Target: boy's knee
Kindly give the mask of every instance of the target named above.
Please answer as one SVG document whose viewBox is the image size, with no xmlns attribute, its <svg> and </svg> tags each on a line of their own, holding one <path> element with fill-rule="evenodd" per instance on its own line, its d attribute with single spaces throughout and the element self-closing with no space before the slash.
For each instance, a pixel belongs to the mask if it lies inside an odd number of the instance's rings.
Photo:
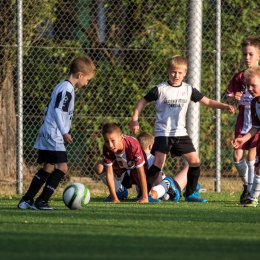
<svg viewBox="0 0 260 260">
<path fill-rule="evenodd" d="M 94 167 L 94 171 L 99 175 L 103 173 L 104 171 L 104 166 L 103 161 L 98 161 L 95 165 Z"/>
<path fill-rule="evenodd" d="M 67 174 L 68 170 L 68 166 L 66 165 L 61 165 L 63 166 L 58 166 L 57 169 L 61 171 L 65 174 Z"/>
</svg>

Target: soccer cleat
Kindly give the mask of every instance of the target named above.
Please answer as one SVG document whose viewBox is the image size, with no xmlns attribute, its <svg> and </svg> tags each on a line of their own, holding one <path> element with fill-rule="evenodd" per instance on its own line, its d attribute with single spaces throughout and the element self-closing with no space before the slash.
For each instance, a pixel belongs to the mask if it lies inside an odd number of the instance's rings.
<svg viewBox="0 0 260 260">
<path fill-rule="evenodd" d="M 128 194 L 128 190 L 124 187 L 124 190 L 120 192 L 118 192 L 120 191 L 116 192 L 116 194 L 119 200 L 122 200 L 127 198 Z M 108 197 L 103 200 L 103 202 L 111 202 L 112 200 L 111 196 L 109 195 Z"/>
<path fill-rule="evenodd" d="M 240 197 L 240 202 L 241 204 L 245 204 L 245 203 L 247 200 L 249 194 L 248 193 L 247 189 L 247 185 L 243 185 L 244 187 L 244 189 Z"/>
<path fill-rule="evenodd" d="M 173 179 L 171 177 L 167 176 L 162 180 L 167 183 L 168 189 L 167 193 L 169 194 L 170 198 L 170 200 L 177 202 L 180 200 L 180 192 L 176 186 Z"/>
<path fill-rule="evenodd" d="M 148 195 L 148 201 L 152 203 L 157 203 L 162 201 L 159 199 L 155 199 L 150 195 Z"/>
<path fill-rule="evenodd" d="M 201 202 L 203 203 L 208 201 L 204 198 L 202 198 L 200 194 L 196 192 L 194 192 L 194 193 L 190 195 L 187 197 L 185 197 L 185 201 L 190 202 Z"/>
<path fill-rule="evenodd" d="M 248 199 L 244 202 L 244 207 L 257 207 L 258 203 L 259 202 L 254 200 Z"/>
<path fill-rule="evenodd" d="M 30 209 L 36 210 L 38 209 L 34 206 L 33 201 L 34 200 L 29 200 L 25 201 L 24 199 L 21 199 L 17 206 L 18 208 L 23 210 Z"/>
<path fill-rule="evenodd" d="M 54 210 L 53 208 L 48 205 L 48 203 L 42 200 L 43 201 L 36 201 L 34 205 L 37 209 L 42 210 Z"/>
</svg>

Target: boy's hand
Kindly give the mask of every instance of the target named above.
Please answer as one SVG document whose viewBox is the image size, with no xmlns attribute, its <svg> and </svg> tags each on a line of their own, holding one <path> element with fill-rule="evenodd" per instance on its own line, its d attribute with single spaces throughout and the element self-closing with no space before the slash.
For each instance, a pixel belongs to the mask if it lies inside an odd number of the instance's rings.
<svg viewBox="0 0 260 260">
<path fill-rule="evenodd" d="M 148 198 L 143 198 L 138 200 L 135 202 L 142 203 L 148 203 L 148 201 L 149 203 Z"/>
<path fill-rule="evenodd" d="M 120 203 L 120 201 L 117 197 L 117 199 L 111 199 L 113 200 L 109 203 Z"/>
<path fill-rule="evenodd" d="M 70 144 L 74 143 L 73 142 L 71 135 L 68 133 L 67 133 L 63 135 L 64 142 Z"/>
<path fill-rule="evenodd" d="M 227 110 L 229 112 L 234 114 L 236 112 L 236 108 L 235 107 L 231 105 L 226 105 L 228 106 L 224 109 Z"/>
<path fill-rule="evenodd" d="M 139 125 L 138 121 L 131 120 L 129 123 L 129 127 L 131 131 L 132 130 L 135 135 L 139 130 Z"/>
<path fill-rule="evenodd" d="M 239 101 L 241 98 L 243 94 L 242 90 L 241 92 L 236 92 L 234 98 L 235 96 L 235 100 Z"/>
<path fill-rule="evenodd" d="M 233 140 L 232 139 L 231 143 L 234 148 L 238 148 L 243 145 L 244 141 L 243 138 L 237 138 Z"/>
</svg>

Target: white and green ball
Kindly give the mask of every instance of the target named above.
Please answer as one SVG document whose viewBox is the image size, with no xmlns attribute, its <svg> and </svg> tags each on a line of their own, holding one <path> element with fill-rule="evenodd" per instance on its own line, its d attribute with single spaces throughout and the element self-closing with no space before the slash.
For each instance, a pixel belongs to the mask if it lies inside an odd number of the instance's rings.
<svg viewBox="0 0 260 260">
<path fill-rule="evenodd" d="M 90 199 L 90 192 L 88 188 L 83 184 L 81 183 L 75 182 L 70 184 L 64 189 L 63 194 L 63 201 L 66 206 L 70 209 L 81 209 L 87 205 L 89 203 Z"/>
</svg>

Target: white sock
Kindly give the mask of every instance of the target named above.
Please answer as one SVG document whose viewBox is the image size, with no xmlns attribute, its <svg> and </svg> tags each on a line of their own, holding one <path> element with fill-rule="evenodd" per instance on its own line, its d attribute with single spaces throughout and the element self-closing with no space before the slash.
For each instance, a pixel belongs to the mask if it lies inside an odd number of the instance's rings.
<svg viewBox="0 0 260 260">
<path fill-rule="evenodd" d="M 248 167 L 246 162 L 243 158 L 240 162 L 234 162 L 234 164 L 244 185 L 248 185 Z"/>
<path fill-rule="evenodd" d="M 153 190 L 157 192 L 158 198 L 159 198 L 163 197 L 166 192 L 168 191 L 168 187 L 166 183 L 163 181 L 158 185 L 154 186 L 153 185 L 152 190 Z"/>
<path fill-rule="evenodd" d="M 248 184 L 247 188 L 248 192 L 250 192 L 252 187 L 253 180 L 254 178 L 255 173 L 254 169 L 255 171 L 254 163 L 255 165 L 255 160 L 253 161 L 247 161 L 248 169 Z"/>
<path fill-rule="evenodd" d="M 114 176 L 115 190 L 117 192 L 122 192 L 124 190 L 124 186 L 122 185 L 120 181 L 118 181 Z M 103 173 L 99 175 L 99 176 L 105 185 L 107 185 L 106 172 L 103 172 Z M 123 178 L 124 174 L 123 176 L 122 174 L 122 180 Z"/>
<path fill-rule="evenodd" d="M 258 201 L 258 198 L 260 194 L 260 176 L 256 175 L 255 174 L 254 180 L 252 186 L 252 188 L 250 192 L 250 199 L 256 201 Z"/>
</svg>

